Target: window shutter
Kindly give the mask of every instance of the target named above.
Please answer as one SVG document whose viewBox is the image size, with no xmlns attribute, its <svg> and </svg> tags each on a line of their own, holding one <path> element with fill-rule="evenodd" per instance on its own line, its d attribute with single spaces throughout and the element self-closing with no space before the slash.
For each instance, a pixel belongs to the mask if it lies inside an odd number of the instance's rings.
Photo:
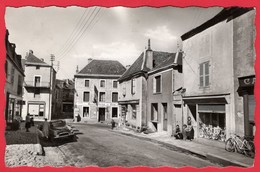
<svg viewBox="0 0 260 172">
<path fill-rule="evenodd" d="M 154 76 L 153 81 L 153 93 L 156 93 L 156 80 Z"/>
</svg>

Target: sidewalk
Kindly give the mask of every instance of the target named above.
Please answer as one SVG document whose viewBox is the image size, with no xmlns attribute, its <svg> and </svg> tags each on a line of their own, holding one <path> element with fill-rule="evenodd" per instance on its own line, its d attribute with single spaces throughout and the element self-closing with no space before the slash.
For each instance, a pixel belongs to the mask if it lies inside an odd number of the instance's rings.
<svg viewBox="0 0 260 172">
<path fill-rule="evenodd" d="M 148 134 L 138 133 L 132 130 L 131 130 L 124 128 L 117 129 L 119 128 L 112 130 L 115 132 L 126 135 L 153 142 L 161 144 L 161 145 L 174 150 L 192 154 L 201 158 L 209 160 L 212 162 L 220 164 L 224 166 L 229 166 L 248 167 L 252 167 L 254 163 L 254 159 L 245 156 L 237 153 L 227 152 L 223 147 L 223 149 L 203 144 L 193 141 L 176 140 L 175 138 L 171 137 L 165 133 L 154 133 Z"/>
</svg>

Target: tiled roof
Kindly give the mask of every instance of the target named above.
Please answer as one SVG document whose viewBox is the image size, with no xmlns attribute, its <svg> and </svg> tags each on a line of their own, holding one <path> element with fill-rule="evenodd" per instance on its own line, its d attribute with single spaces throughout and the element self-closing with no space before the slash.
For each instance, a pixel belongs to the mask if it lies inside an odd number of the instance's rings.
<svg viewBox="0 0 260 172">
<path fill-rule="evenodd" d="M 31 53 L 30 52 L 26 58 L 26 63 L 34 63 L 43 64 L 47 65 L 48 64 L 38 58 L 34 55 Z"/>
<path fill-rule="evenodd" d="M 92 60 L 89 64 L 84 67 L 78 74 L 86 74 L 103 75 L 122 75 L 125 71 L 126 70 L 125 68 L 120 62 L 112 60 Z"/>
<path fill-rule="evenodd" d="M 138 58 L 131 66 L 122 76 L 123 77 L 119 78 L 119 81 L 122 81 L 132 77 L 134 75 L 140 72 L 144 72 L 145 73 L 149 71 L 149 70 L 145 65 L 143 69 L 142 70 L 143 59 L 144 53 L 142 53 Z M 152 70 L 159 67 L 163 67 L 163 65 L 168 65 L 170 61 L 174 61 L 175 53 L 163 52 L 157 51 L 153 51 L 154 68 Z M 167 61 L 168 59 L 169 61 Z"/>
</svg>

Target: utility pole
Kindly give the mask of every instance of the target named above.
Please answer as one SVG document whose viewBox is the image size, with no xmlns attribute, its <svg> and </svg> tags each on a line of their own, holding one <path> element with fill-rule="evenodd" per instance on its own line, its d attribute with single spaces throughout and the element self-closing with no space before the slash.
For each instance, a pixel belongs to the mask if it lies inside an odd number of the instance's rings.
<svg viewBox="0 0 260 172">
<path fill-rule="evenodd" d="M 50 59 L 51 63 L 50 70 L 50 85 L 49 100 L 49 109 L 48 120 L 51 120 L 51 110 L 52 100 L 51 102 L 52 98 L 52 93 L 53 89 L 52 91 L 52 86 L 53 82 L 52 84 L 53 76 L 52 78 L 53 63 L 54 59 L 55 61 L 55 57 L 52 53 L 50 56 L 51 58 Z"/>
</svg>

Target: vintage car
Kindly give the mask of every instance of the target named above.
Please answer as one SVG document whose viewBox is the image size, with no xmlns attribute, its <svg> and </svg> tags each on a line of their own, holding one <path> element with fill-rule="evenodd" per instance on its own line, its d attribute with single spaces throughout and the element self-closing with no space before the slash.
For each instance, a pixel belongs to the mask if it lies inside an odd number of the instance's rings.
<svg viewBox="0 0 260 172">
<path fill-rule="evenodd" d="M 75 135 L 79 133 L 79 131 L 73 127 L 69 125 L 68 126 L 64 120 L 53 120 L 49 122 L 50 124 L 49 136 L 51 140 L 61 139 L 64 138 L 75 139 Z"/>
</svg>

